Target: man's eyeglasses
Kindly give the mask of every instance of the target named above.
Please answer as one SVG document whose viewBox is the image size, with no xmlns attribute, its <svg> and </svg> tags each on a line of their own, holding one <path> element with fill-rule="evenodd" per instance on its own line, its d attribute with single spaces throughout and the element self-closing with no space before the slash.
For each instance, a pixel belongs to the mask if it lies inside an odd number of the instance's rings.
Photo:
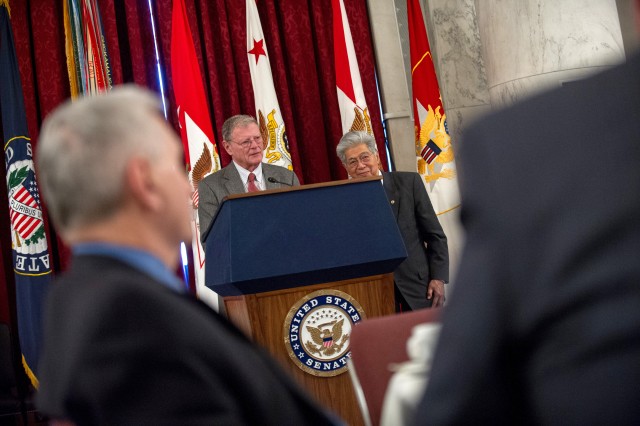
<svg viewBox="0 0 640 426">
<path fill-rule="evenodd" d="M 238 145 L 240 145 L 243 149 L 247 150 L 251 147 L 253 142 L 255 142 L 261 149 L 263 145 L 263 140 L 262 136 L 253 136 L 255 137 L 248 138 L 242 142 L 238 142 L 232 141 Z"/>
<path fill-rule="evenodd" d="M 371 164 L 374 159 L 373 155 L 371 153 L 365 152 L 366 153 L 362 153 L 359 157 L 355 158 L 351 158 L 347 160 L 347 166 L 349 169 L 353 169 L 357 168 L 358 164 L 361 162 L 366 165 L 367 165 Z"/>
</svg>

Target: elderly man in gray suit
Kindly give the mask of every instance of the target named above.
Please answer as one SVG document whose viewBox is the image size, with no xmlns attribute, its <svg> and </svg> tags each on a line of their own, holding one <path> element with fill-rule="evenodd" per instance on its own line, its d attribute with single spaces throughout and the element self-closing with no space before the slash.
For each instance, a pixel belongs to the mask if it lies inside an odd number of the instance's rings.
<svg viewBox="0 0 640 426">
<path fill-rule="evenodd" d="M 235 115 L 225 121 L 222 127 L 223 146 L 233 161 L 221 170 L 206 177 L 198 184 L 199 204 L 198 208 L 200 227 L 203 243 L 213 219 L 224 197 L 233 194 L 279 188 L 289 186 L 299 186 L 299 181 L 295 173 L 283 167 L 262 162 L 263 156 L 264 144 L 257 121 L 250 115 Z"/>
</svg>

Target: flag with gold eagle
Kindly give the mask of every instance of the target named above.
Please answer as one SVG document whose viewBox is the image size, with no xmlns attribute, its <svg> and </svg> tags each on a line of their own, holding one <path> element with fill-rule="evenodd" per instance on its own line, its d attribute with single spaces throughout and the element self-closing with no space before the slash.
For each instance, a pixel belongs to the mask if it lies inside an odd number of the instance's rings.
<svg viewBox="0 0 640 426">
<path fill-rule="evenodd" d="M 193 190 L 192 243 L 196 289 L 199 298 L 217 309 L 217 295 L 205 285 L 204 277 L 205 255 L 200 239 L 198 211 L 198 183 L 206 176 L 220 170 L 220 161 L 215 141 L 201 73 L 188 21 L 184 0 L 174 0 L 172 13 L 171 60 L 172 84 L 177 107 L 177 112 L 189 178 Z M 215 267 L 212 263 L 208 267 Z"/>
<path fill-rule="evenodd" d="M 344 5 L 343 0 L 332 0 L 334 47 L 334 58 L 336 78 L 336 86 L 341 117 L 343 133 L 350 131 L 364 131 L 373 136 L 373 131 L 361 81 L 361 78 L 354 45 Z"/>
<path fill-rule="evenodd" d="M 413 97 L 413 107 L 416 139 L 415 144 L 418 173 L 422 176 L 432 204 L 448 239 L 450 265 L 456 265 L 461 246 L 461 231 L 458 219 L 460 200 L 454 152 L 447 126 L 446 115 L 444 110 L 422 13 L 418 0 L 407 0 Z"/>
<path fill-rule="evenodd" d="M 0 92 L 0 114 L 2 118 L 2 133 L 5 158 L 12 245 L 18 327 L 23 366 L 33 385 L 38 388 L 37 369 L 43 337 L 42 320 L 43 303 L 51 281 L 51 267 L 39 193 L 32 156 L 33 148 L 28 132 L 22 88 L 10 20 L 7 0 L 0 0 Z"/>
<path fill-rule="evenodd" d="M 255 102 L 256 114 L 264 145 L 264 162 L 278 165 L 293 170 L 291 155 L 283 118 L 274 85 L 267 47 L 262 28 L 255 0 L 246 0 L 247 52 Z"/>
<path fill-rule="evenodd" d="M 94 95 L 109 90 L 112 86 L 108 56 L 97 0 L 63 0 L 63 11 L 65 34 L 65 47 L 72 99 L 82 95 Z"/>
</svg>

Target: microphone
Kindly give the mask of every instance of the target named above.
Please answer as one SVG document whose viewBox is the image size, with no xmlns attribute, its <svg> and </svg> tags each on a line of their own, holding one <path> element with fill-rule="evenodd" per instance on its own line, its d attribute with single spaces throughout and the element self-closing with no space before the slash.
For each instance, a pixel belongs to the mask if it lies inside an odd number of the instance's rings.
<svg viewBox="0 0 640 426">
<path fill-rule="evenodd" d="M 268 177 L 267 180 L 272 183 L 276 183 L 288 186 L 293 186 L 292 184 L 278 180 L 273 177 Z"/>
</svg>

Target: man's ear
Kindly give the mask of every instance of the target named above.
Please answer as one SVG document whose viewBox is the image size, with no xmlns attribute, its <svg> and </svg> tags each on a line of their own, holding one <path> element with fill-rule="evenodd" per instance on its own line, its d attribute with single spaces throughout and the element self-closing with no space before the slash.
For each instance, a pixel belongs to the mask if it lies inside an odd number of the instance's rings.
<svg viewBox="0 0 640 426">
<path fill-rule="evenodd" d="M 160 198 L 157 193 L 157 183 L 154 178 L 152 166 L 147 158 L 139 157 L 133 157 L 127 164 L 125 171 L 125 179 L 128 190 L 135 202 L 146 209 L 155 209 L 160 208 Z"/>
<path fill-rule="evenodd" d="M 383 172 L 384 170 L 381 162 L 380 157 L 378 152 L 375 153 L 375 154 L 377 161 L 378 168 L 380 172 Z"/>
<path fill-rule="evenodd" d="M 231 156 L 232 156 L 232 153 L 230 145 L 232 143 L 225 140 L 223 140 L 223 146 L 227 153 Z"/>
</svg>

